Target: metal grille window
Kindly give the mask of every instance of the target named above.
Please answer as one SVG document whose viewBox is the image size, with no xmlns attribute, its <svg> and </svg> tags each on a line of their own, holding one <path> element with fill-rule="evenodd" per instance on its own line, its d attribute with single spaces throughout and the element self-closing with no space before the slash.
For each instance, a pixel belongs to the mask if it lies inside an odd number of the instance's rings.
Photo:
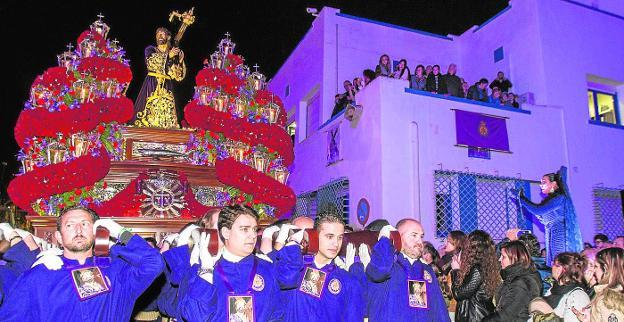
<svg viewBox="0 0 624 322">
<path fill-rule="evenodd" d="M 335 206 L 342 215 L 344 220 L 348 223 L 349 217 L 349 181 L 345 178 L 341 178 L 320 187 L 317 191 L 300 194 L 297 198 L 295 216 L 300 216 L 304 215 L 315 219 L 317 212 L 320 208 L 327 206 Z"/>
<path fill-rule="evenodd" d="M 436 237 L 445 238 L 451 230 L 461 230 L 468 233 L 478 229 L 486 231 L 496 240 L 504 239 L 506 229 L 518 227 L 524 229 L 532 230 L 532 222 L 522 214 L 517 203 L 512 200 L 513 194 L 510 190 L 523 188 L 527 197 L 530 197 L 530 181 L 513 178 L 463 172 L 438 170 L 434 174 L 434 181 L 436 220 Z"/>
<path fill-rule="evenodd" d="M 624 234 L 624 217 L 622 209 L 622 196 L 620 190 L 615 188 L 593 187 L 593 202 L 594 210 L 595 228 L 596 232 L 601 232 L 607 235 L 611 239 Z"/>
</svg>

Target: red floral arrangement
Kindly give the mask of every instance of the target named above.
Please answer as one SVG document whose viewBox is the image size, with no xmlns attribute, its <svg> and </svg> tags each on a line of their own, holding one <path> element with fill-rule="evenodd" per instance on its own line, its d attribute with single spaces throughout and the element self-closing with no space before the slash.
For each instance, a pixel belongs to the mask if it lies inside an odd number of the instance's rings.
<svg viewBox="0 0 624 322">
<path fill-rule="evenodd" d="M 233 72 L 236 68 L 244 63 L 244 58 L 238 55 L 234 54 L 228 54 L 226 57 L 226 69 L 231 72 Z"/>
<path fill-rule="evenodd" d="M 97 156 L 88 155 L 80 157 L 68 163 L 53 164 L 45 167 L 35 169 L 24 175 L 18 176 L 10 182 L 7 190 L 13 201 L 17 206 L 32 213 L 31 203 L 40 198 L 44 198 L 78 188 L 92 185 L 106 176 L 110 167 L 110 160 L 105 149 L 102 148 Z"/>
<path fill-rule="evenodd" d="M 121 62 L 109 58 L 101 57 L 86 57 L 81 60 L 77 68 L 80 73 L 86 73 L 98 81 L 115 80 L 120 83 L 129 83 L 133 77 L 129 67 Z"/>
<path fill-rule="evenodd" d="M 234 75 L 227 73 L 225 70 L 213 68 L 203 68 L 196 76 L 196 85 L 209 87 L 215 89 L 222 89 L 226 93 L 230 95 L 234 95 L 238 93 L 240 89 L 246 82 Z"/>
<path fill-rule="evenodd" d="M 218 180 L 224 184 L 236 187 L 244 192 L 252 195 L 257 202 L 268 204 L 275 207 L 278 214 L 284 214 L 291 210 L 294 206 L 296 201 L 296 197 L 291 189 L 272 178 L 250 167 L 240 163 L 231 158 L 227 158 L 223 160 L 217 160 L 215 164 L 215 168 Z"/>
<path fill-rule="evenodd" d="M 105 53 L 109 53 L 108 49 L 106 45 L 106 39 L 105 39 L 99 34 L 90 30 L 86 30 L 81 33 L 77 39 L 77 44 L 81 44 L 82 41 L 87 38 L 91 38 L 92 39 L 96 42 L 98 50 L 100 50 L 104 52 Z"/>
<path fill-rule="evenodd" d="M 55 96 L 59 95 L 62 90 L 66 87 L 71 87 L 73 83 L 76 79 L 73 73 L 69 73 L 65 67 L 51 67 L 46 70 L 43 74 L 36 77 L 31 87 L 42 86 L 49 90 Z"/>
</svg>

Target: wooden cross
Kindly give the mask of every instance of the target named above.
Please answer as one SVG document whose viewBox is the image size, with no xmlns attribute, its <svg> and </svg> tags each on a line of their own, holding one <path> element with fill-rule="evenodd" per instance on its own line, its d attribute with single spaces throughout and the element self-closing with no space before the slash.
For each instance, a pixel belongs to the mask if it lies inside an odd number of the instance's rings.
<svg viewBox="0 0 624 322">
<path fill-rule="evenodd" d="M 226 32 L 225 35 L 228 40 L 230 37 L 230 33 L 228 32 Z"/>
<path fill-rule="evenodd" d="M 101 12 L 97 15 L 99 21 L 102 21 L 102 17 L 103 19 L 104 17 Z"/>
<path fill-rule="evenodd" d="M 73 48 L 73 46 L 70 42 L 66 47 L 67 47 L 68 51 L 71 52 Z"/>
<path fill-rule="evenodd" d="M 257 73 L 258 72 L 258 68 L 260 67 L 257 63 L 253 66 L 251 66 L 255 68 L 255 72 Z"/>
</svg>

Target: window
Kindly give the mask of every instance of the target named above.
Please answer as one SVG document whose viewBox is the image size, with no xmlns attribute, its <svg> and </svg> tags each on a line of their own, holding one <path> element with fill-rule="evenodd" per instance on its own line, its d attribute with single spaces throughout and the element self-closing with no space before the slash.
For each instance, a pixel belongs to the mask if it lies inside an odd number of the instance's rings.
<svg viewBox="0 0 624 322">
<path fill-rule="evenodd" d="M 306 138 L 310 136 L 317 131 L 320 125 L 319 120 L 320 109 L 320 105 L 319 92 L 313 97 L 311 98 L 307 105 L 306 110 Z"/>
<path fill-rule="evenodd" d="M 624 216 L 622 210 L 622 193 L 618 188 L 594 187 L 593 190 L 594 220 L 596 233 L 604 233 L 611 239 L 621 235 L 624 230 Z"/>
<path fill-rule="evenodd" d="M 339 178 L 319 187 L 317 191 L 303 193 L 297 196 L 297 200 L 295 208 L 295 217 L 304 215 L 315 219 L 318 211 L 326 211 L 330 209 L 335 210 L 343 217 L 343 219 L 347 224 L 349 221 L 349 182 L 347 178 Z"/>
<path fill-rule="evenodd" d="M 284 97 L 288 97 L 290 94 L 290 87 L 291 86 L 287 85 L 286 84 Z"/>
<path fill-rule="evenodd" d="M 590 89 L 588 91 L 588 101 L 589 115 L 591 120 L 604 123 L 621 125 L 617 98 L 617 94 L 608 93 Z"/>
<path fill-rule="evenodd" d="M 496 62 L 500 61 L 504 59 L 504 53 L 502 45 L 501 47 L 497 48 L 494 52 L 494 62 Z"/>
</svg>

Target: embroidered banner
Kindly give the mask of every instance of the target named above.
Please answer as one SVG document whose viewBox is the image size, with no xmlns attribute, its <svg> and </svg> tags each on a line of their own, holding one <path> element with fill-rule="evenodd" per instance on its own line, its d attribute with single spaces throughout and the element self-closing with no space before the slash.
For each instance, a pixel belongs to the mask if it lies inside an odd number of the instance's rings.
<svg viewBox="0 0 624 322">
<path fill-rule="evenodd" d="M 472 147 L 509 152 L 509 142 L 505 118 L 460 110 L 455 110 L 456 132 L 456 136 L 457 144 Z"/>
</svg>

